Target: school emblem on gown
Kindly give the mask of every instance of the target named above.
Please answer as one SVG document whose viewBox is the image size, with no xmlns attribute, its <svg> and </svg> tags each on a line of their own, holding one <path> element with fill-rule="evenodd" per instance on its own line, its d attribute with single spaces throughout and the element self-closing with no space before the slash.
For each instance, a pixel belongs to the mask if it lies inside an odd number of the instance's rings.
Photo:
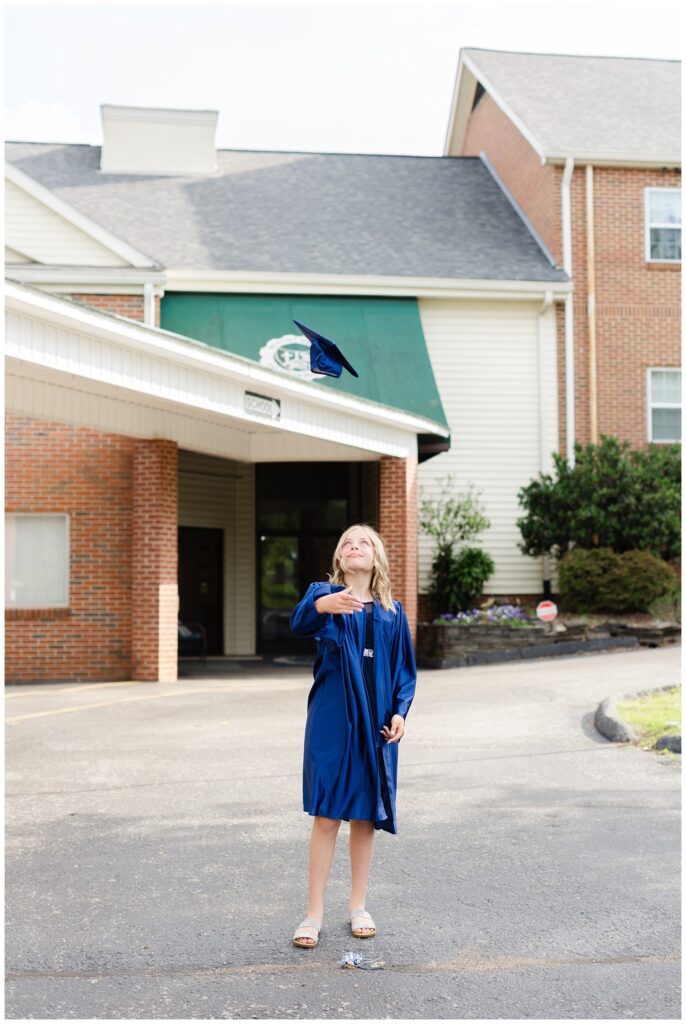
<svg viewBox="0 0 686 1024">
<path fill-rule="evenodd" d="M 271 339 L 259 350 L 259 363 L 269 368 L 282 370 L 301 380 L 322 380 L 321 375 L 312 373 L 310 367 L 310 342 L 301 335 L 285 335 L 280 337 Z"/>
</svg>

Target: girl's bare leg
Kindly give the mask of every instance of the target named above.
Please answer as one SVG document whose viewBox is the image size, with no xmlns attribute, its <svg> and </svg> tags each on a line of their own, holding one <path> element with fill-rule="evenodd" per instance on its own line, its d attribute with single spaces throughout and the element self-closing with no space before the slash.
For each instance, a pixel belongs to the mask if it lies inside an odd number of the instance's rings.
<svg viewBox="0 0 686 1024">
<path fill-rule="evenodd" d="M 364 909 L 365 905 L 366 892 L 371 866 L 375 830 L 373 821 L 364 820 L 350 820 L 350 858 L 352 882 L 349 904 L 349 910 Z M 371 931 L 374 929 L 362 927 L 361 931 Z"/>
<path fill-rule="evenodd" d="M 309 891 L 307 916 L 323 921 L 324 903 L 324 897 L 340 824 L 340 819 L 332 819 L 320 816 L 314 816 L 309 851 Z M 313 941 L 305 939 L 306 943 Z"/>
</svg>

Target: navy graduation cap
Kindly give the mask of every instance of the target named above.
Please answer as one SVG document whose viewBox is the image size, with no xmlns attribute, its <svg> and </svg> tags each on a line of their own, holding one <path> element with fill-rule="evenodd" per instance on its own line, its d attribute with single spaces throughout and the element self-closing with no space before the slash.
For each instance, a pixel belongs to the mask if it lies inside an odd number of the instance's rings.
<svg viewBox="0 0 686 1024">
<path fill-rule="evenodd" d="M 341 352 L 335 343 L 303 325 L 295 319 L 294 322 L 311 343 L 310 354 L 310 368 L 313 373 L 340 378 L 344 366 L 354 377 L 360 376 Z"/>
</svg>

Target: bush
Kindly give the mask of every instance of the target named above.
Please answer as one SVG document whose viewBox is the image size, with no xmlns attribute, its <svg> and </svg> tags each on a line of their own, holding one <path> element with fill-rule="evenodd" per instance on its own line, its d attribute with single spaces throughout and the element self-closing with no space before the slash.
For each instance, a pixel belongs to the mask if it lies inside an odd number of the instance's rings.
<svg viewBox="0 0 686 1024">
<path fill-rule="evenodd" d="M 436 553 L 432 563 L 429 594 L 435 607 L 446 612 L 455 613 L 468 607 L 481 592 L 485 582 L 494 570 L 494 563 L 482 549 L 463 547 L 457 555 L 454 550 L 456 545 L 473 539 L 490 525 L 473 488 L 462 494 L 456 493 L 454 476 L 448 475 L 443 481 L 437 499 L 422 499 L 420 506 L 420 528 L 434 539 Z"/>
<path fill-rule="evenodd" d="M 581 549 L 576 547 L 560 560 L 558 581 L 561 600 L 567 610 L 594 612 L 647 612 L 654 601 L 662 596 L 673 593 L 677 585 L 676 575 L 667 563 L 645 551 L 629 551 L 620 555 L 608 548 Z"/>
<path fill-rule="evenodd" d="M 519 491 L 519 502 L 527 514 L 516 521 L 524 541 L 518 546 L 523 553 L 532 556 L 548 554 L 560 559 L 571 548 L 609 548 L 618 553 L 642 549 L 668 561 L 680 555 L 680 444 L 651 446 L 647 449 L 632 449 L 628 442 L 602 435 L 600 445 L 575 446 L 575 466 L 570 468 L 566 458 L 553 452 L 555 475 L 543 474 Z"/>
<path fill-rule="evenodd" d="M 439 551 L 432 565 L 432 580 L 429 592 L 431 598 L 439 606 L 454 614 L 462 610 L 470 608 L 481 593 L 485 582 L 492 574 L 495 567 L 493 561 L 487 553 L 480 548 L 463 547 L 456 556 L 450 548 Z"/>
</svg>

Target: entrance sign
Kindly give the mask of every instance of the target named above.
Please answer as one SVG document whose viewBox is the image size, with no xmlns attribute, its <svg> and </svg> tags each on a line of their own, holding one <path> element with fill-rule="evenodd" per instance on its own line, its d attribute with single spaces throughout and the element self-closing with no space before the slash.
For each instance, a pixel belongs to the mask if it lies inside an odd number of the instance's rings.
<svg viewBox="0 0 686 1024">
<path fill-rule="evenodd" d="M 541 601 L 536 608 L 536 614 L 539 619 L 545 622 L 554 620 L 558 613 L 557 606 L 551 601 Z"/>
<path fill-rule="evenodd" d="M 281 404 L 279 400 L 256 393 L 246 391 L 244 394 L 244 405 L 245 411 L 254 415 L 271 420 L 280 420 Z"/>
</svg>

